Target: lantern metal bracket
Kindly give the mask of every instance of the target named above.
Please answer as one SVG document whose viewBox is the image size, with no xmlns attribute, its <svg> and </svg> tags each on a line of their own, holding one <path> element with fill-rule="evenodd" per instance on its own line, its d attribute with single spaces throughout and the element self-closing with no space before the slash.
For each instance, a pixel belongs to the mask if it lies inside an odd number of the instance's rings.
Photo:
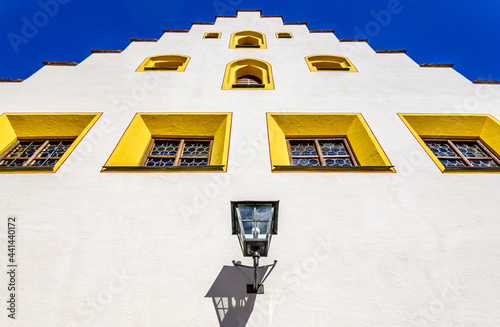
<svg viewBox="0 0 500 327">
<path fill-rule="evenodd" d="M 232 262 L 234 266 L 246 268 L 253 269 L 253 284 L 247 284 L 247 294 L 264 294 L 264 282 L 270 274 L 274 268 L 277 262 L 275 259 L 273 264 L 262 266 L 259 267 L 259 261 L 260 255 L 258 252 L 254 252 L 252 256 L 254 262 L 253 266 L 247 266 L 233 260 Z M 258 281 L 258 268 L 266 268 L 271 266 L 271 269 L 265 275 L 259 285 Z"/>
</svg>

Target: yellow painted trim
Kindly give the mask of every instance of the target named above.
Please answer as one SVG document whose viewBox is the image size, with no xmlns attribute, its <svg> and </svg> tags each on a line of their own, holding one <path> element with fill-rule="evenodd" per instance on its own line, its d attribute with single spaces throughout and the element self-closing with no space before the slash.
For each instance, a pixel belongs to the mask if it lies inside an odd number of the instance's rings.
<svg viewBox="0 0 500 327">
<path fill-rule="evenodd" d="M 294 38 L 292 33 L 290 32 L 276 32 L 275 34 L 276 38 L 280 39 L 279 38 L 279 35 L 282 34 L 286 34 L 290 36 L 290 38 L 294 39 L 292 38 Z M 282 39 L 286 39 L 288 38 L 284 38 Z"/>
<path fill-rule="evenodd" d="M 221 171 L 227 171 L 227 167 L 232 116 L 232 113 L 137 113 L 131 122 L 112 153 L 101 172 L 159 172 L 159 170 L 145 167 L 140 170 L 124 170 L 117 167 L 124 167 L 139 166 L 152 137 L 177 138 L 212 138 L 213 142 L 210 165 L 225 165 Z M 202 172 L 207 171 L 207 168 L 197 170 L 190 167 L 190 169 L 161 170 L 161 172 Z M 112 168 L 114 165 L 116 169 Z"/>
<path fill-rule="evenodd" d="M 500 122 L 491 115 L 487 114 L 417 114 L 399 113 L 398 115 L 419 143 L 434 162 L 443 173 L 500 173 L 497 171 L 488 171 L 460 169 L 447 169 L 432 152 L 422 139 L 426 138 L 440 138 L 463 139 L 478 139 L 485 144 L 498 158 L 500 154 Z"/>
<path fill-rule="evenodd" d="M 289 156 L 287 147 L 286 138 L 309 137 L 347 137 L 356 158 L 360 166 L 393 166 L 388 158 L 363 117 L 360 113 L 267 113 L 268 134 L 269 140 L 271 163 L 273 172 L 281 171 L 273 166 L 278 165 L 289 165 Z M 395 172 L 394 167 L 383 171 L 375 171 L 368 168 L 365 170 L 361 169 L 345 170 L 341 172 Z M 320 172 L 340 172 L 339 170 L 322 168 L 315 169 L 307 169 L 307 172 L 315 171 Z M 303 169 L 290 167 L 286 169 L 286 172 L 305 172 Z"/>
<path fill-rule="evenodd" d="M 244 58 L 233 61 L 226 66 L 223 82 L 222 89 L 225 90 L 235 89 L 240 90 L 267 90 L 274 89 L 274 83 L 272 73 L 272 68 L 270 64 L 261 60 L 250 58 Z M 238 78 L 247 75 L 252 75 L 260 78 L 265 87 L 262 88 L 233 88 L 233 86 L 236 82 Z"/>
<path fill-rule="evenodd" d="M 62 157 L 58 161 L 52 169 L 37 171 L 18 170 L 14 169 L 6 171 L 0 169 L 0 173 L 31 173 L 56 172 L 103 113 L 5 113 L 0 116 L 0 153 L 6 151 L 17 139 L 54 139 L 75 138 L 75 140 Z"/>
<path fill-rule="evenodd" d="M 191 57 L 183 55 L 169 54 L 171 55 L 160 55 L 148 57 L 145 59 L 137 69 L 136 72 L 146 71 L 144 67 L 177 67 L 177 70 L 158 70 L 164 72 L 170 72 L 174 71 L 181 72 L 185 70 L 189 62 Z"/>
<path fill-rule="evenodd" d="M 244 31 L 241 31 L 231 34 L 229 49 L 236 49 L 236 45 L 238 45 L 242 42 L 249 43 L 261 46 L 257 49 L 267 49 L 267 45 L 266 38 L 265 34 L 255 31 L 248 30 Z"/>
<path fill-rule="evenodd" d="M 211 34 L 217 34 L 218 38 L 217 36 L 217 39 L 220 39 L 221 37 L 221 32 L 206 32 L 203 37 L 204 39 L 207 38 L 208 35 Z M 211 39 L 215 39 L 216 38 L 211 38 Z"/>
<path fill-rule="evenodd" d="M 332 72 L 327 70 L 323 71 L 317 69 L 318 66 L 323 67 L 332 67 L 345 68 L 349 68 L 348 72 L 359 72 L 356 68 L 348 58 L 346 57 L 330 55 L 312 55 L 305 57 L 305 59 L 311 72 L 319 72 L 317 71 L 326 72 Z"/>
</svg>

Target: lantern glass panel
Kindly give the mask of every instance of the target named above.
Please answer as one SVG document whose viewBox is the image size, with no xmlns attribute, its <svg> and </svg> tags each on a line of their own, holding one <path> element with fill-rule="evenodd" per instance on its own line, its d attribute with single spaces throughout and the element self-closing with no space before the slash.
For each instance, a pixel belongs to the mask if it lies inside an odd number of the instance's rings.
<svg viewBox="0 0 500 327">
<path fill-rule="evenodd" d="M 254 223 L 253 221 L 244 221 L 242 222 L 245 238 L 250 239 L 254 238 L 253 237 Z"/>
<path fill-rule="evenodd" d="M 268 238 L 270 223 L 273 213 L 273 208 L 272 204 L 241 204 L 236 207 L 236 209 L 239 217 L 241 221 L 241 225 L 245 239 L 264 239 Z"/>
<path fill-rule="evenodd" d="M 244 256 L 251 256 L 256 252 L 265 257 L 267 254 L 272 234 L 277 234 L 277 223 L 278 201 L 269 202 L 259 201 L 243 201 L 239 202 L 232 202 L 232 226 L 233 234 L 238 236 Z"/>
<path fill-rule="evenodd" d="M 255 206 L 253 205 L 252 205 L 241 204 L 237 206 L 237 209 L 240 217 L 242 221 L 249 220 L 253 220 Z"/>
<path fill-rule="evenodd" d="M 271 204 L 267 204 L 263 205 L 259 205 L 255 207 L 255 219 L 259 221 L 268 221 L 271 219 L 273 211 L 273 208 Z"/>
</svg>

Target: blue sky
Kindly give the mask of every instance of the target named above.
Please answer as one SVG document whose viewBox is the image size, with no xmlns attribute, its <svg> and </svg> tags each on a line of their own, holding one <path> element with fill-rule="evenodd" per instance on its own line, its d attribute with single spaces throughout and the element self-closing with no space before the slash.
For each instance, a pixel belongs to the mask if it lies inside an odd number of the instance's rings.
<svg viewBox="0 0 500 327">
<path fill-rule="evenodd" d="M 430 0 L 312 0 L 306 1 L 214 0 L 169 1 L 151 0 L 134 1 L 130 0 L 100 0 L 27 0 L 23 1 L 3 0 L 0 5 L 0 78 L 27 78 L 43 66 L 42 61 L 82 61 L 91 54 L 89 49 L 124 49 L 130 42 L 129 38 L 160 38 L 164 29 L 189 29 L 192 21 L 202 22 L 215 20 L 215 15 L 234 15 L 237 9 L 262 9 L 264 15 L 283 15 L 285 22 L 307 21 L 309 29 L 335 29 L 338 38 L 368 37 L 370 46 L 374 49 L 408 49 L 407 53 L 416 63 L 455 63 L 454 68 L 468 79 L 489 79 L 500 80 L 500 0 L 471 1 L 467 0 L 442 1 Z"/>
</svg>

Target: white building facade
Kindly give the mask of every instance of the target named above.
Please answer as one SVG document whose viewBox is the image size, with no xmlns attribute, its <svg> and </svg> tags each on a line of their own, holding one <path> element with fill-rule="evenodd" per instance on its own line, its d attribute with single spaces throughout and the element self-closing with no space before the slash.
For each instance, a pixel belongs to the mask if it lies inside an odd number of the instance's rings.
<svg viewBox="0 0 500 327">
<path fill-rule="evenodd" d="M 500 326 L 500 240 L 498 155 L 500 151 L 500 85 L 474 84 L 449 67 L 421 67 L 402 52 L 377 52 L 361 40 L 341 41 L 331 32 L 310 33 L 305 24 L 284 24 L 280 17 L 263 17 L 259 11 L 238 11 L 236 17 L 217 17 L 215 24 L 194 24 L 188 32 L 168 31 L 157 41 L 132 42 L 122 53 L 95 53 L 76 66 L 48 65 L 21 83 L 0 83 L 1 106 L 0 129 L 2 202 L 1 261 L 8 273 L 8 217 L 16 217 L 15 321 L 6 309 L 0 317 L 1 326 L 474 326 Z M 245 257 L 232 230 L 231 201 L 279 201 L 277 232 L 261 265 L 279 261 L 266 280 L 264 294 L 247 294 L 246 284 L 252 283 L 251 270 L 232 265 L 232 259 L 251 266 L 251 258 Z M 70 142 L 51 162 L 42 153 L 14 153 L 28 142 L 41 142 L 39 148 L 55 142 Z M 2 303 L 10 308 L 9 273 L 0 276 Z M 180 142 L 203 148 L 195 160 L 179 152 Z M 172 146 L 171 152 L 154 152 L 157 145 Z M 175 167 L 147 165 L 170 160 Z M 20 167 L 8 164 L 26 156 Z M 183 161 L 201 166 L 182 166 Z"/>
</svg>

